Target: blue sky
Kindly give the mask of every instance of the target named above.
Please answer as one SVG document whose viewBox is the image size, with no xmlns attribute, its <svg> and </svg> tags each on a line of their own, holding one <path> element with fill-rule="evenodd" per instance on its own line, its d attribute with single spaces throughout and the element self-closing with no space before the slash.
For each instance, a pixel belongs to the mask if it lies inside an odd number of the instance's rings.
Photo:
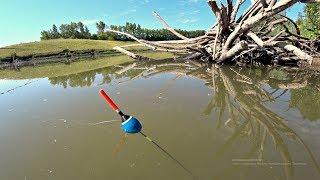
<svg viewBox="0 0 320 180">
<path fill-rule="evenodd" d="M 52 24 L 57 24 L 68 23 L 72 21 L 76 22 L 81 21 L 89 27 L 92 33 L 95 31 L 95 22 L 99 20 L 105 21 L 108 25 L 113 24 L 123 24 L 127 21 L 141 24 L 143 27 L 154 28 L 162 28 L 161 24 L 157 22 L 152 15 L 152 11 L 157 11 L 166 19 L 169 24 L 175 28 L 188 29 L 207 29 L 214 23 L 215 19 L 210 9 L 207 5 L 206 0 L 45 0 L 1 0 L 0 13 L 0 47 L 7 45 L 25 42 L 38 41 L 40 38 L 40 32 L 51 28 Z M 296 20 L 299 12 L 303 12 L 303 5 L 298 4 L 288 10 L 287 15 Z M 252 1 L 248 0 L 242 8 L 243 11 Z"/>
</svg>

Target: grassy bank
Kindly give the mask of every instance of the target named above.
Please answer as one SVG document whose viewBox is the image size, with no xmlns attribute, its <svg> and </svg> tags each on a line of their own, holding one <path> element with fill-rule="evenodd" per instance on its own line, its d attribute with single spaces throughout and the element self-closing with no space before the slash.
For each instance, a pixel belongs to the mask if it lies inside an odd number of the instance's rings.
<svg viewBox="0 0 320 180">
<path fill-rule="evenodd" d="M 13 53 L 15 53 L 19 56 L 26 56 L 34 54 L 42 54 L 60 52 L 66 49 L 68 49 L 72 51 L 77 50 L 88 50 L 92 49 L 103 50 L 110 50 L 115 46 L 119 46 L 123 45 L 134 44 L 134 42 L 112 41 L 93 40 L 81 39 L 57 39 L 53 40 L 48 40 L 36 42 L 26 43 L 8 46 L 3 48 L 0 48 L 0 58 L 10 57 Z"/>
<path fill-rule="evenodd" d="M 103 57 L 91 60 L 81 59 L 73 62 L 69 65 L 62 63 L 53 63 L 43 64 L 35 67 L 29 66 L 24 67 L 19 70 L 21 71 L 15 71 L 7 69 L 5 70 L 0 70 L 0 79 L 26 79 L 63 76 L 66 75 L 74 74 L 92 70 L 132 61 L 132 59 L 126 56 L 120 55 L 116 55 L 118 56 Z M 94 49 L 99 50 L 112 50 L 112 47 L 133 44 L 136 42 L 108 41 L 93 40 L 73 39 L 58 39 L 56 40 L 49 40 L 37 42 L 27 43 L 9 46 L 8 47 L 0 48 L 0 58 L 11 56 L 11 54 L 15 53 L 19 56 L 26 56 L 34 54 L 48 54 L 62 51 L 68 48 L 70 51 L 85 50 L 90 50 Z M 172 53 L 146 52 L 142 52 L 142 51 L 137 53 L 151 58 L 158 59 L 172 57 Z M 141 47 L 132 47 L 131 50 L 144 50 L 147 48 Z"/>
</svg>

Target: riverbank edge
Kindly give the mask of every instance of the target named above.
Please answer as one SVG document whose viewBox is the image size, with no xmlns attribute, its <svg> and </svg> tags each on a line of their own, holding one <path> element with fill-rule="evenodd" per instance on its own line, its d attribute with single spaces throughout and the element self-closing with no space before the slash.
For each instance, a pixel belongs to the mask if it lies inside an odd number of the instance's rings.
<svg viewBox="0 0 320 180">
<path fill-rule="evenodd" d="M 65 49 L 65 50 L 58 52 L 54 52 L 38 54 L 32 54 L 23 56 L 19 56 L 13 53 L 10 57 L 0 58 L 0 69 L 14 69 L 18 70 L 20 67 L 29 66 L 34 66 L 47 63 L 53 63 L 62 62 L 68 64 L 83 58 L 94 59 L 101 57 L 112 56 L 122 55 L 121 53 L 112 49 L 108 50 L 103 49 L 99 49 L 77 50 L 73 50 Z M 148 49 L 140 49 L 138 50 L 131 50 L 136 53 L 150 52 L 150 50 Z"/>
</svg>

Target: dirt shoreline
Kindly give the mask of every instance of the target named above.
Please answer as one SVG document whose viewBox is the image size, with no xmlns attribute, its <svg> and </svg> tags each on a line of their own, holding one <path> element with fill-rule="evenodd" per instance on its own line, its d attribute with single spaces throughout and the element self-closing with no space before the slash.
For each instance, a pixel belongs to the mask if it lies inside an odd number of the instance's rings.
<svg viewBox="0 0 320 180">
<path fill-rule="evenodd" d="M 41 64 L 48 63 L 63 62 L 68 64 L 81 58 L 90 58 L 95 59 L 99 57 L 100 57 L 120 55 L 122 54 L 114 50 L 88 49 L 90 50 L 75 50 L 71 51 L 71 50 L 66 49 L 60 52 L 56 52 L 40 54 L 34 54 L 23 56 L 19 56 L 15 54 L 13 54 L 9 57 L 1 58 L 0 61 L 0 69 L 19 69 L 20 67 L 27 66 L 35 66 Z M 135 50 L 135 52 L 146 52 L 150 50 L 148 50 Z"/>
</svg>

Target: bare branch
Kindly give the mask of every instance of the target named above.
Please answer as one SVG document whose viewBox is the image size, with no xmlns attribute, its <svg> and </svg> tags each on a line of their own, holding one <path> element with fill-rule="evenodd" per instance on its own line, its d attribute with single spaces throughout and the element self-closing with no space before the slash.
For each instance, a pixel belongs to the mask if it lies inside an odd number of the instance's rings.
<svg viewBox="0 0 320 180">
<path fill-rule="evenodd" d="M 234 56 L 241 51 L 245 50 L 249 47 L 248 46 L 247 42 L 243 41 L 240 41 L 240 42 L 233 46 L 230 50 L 226 52 L 222 51 L 222 54 L 219 60 L 218 59 L 218 63 L 220 63 Z"/>
<path fill-rule="evenodd" d="M 310 65 L 312 65 L 313 59 L 313 57 L 304 52 L 300 49 L 293 45 L 285 45 L 283 48 L 288 51 L 293 53 L 302 60 L 306 60 L 309 64 Z"/>
<path fill-rule="evenodd" d="M 149 44 L 148 44 L 132 35 L 128 33 L 123 32 L 109 29 L 105 30 L 107 31 L 119 34 L 124 35 L 142 44 L 152 49 L 155 49 L 155 47 Z"/>
<path fill-rule="evenodd" d="M 118 46 L 114 47 L 113 49 L 118 51 L 129 56 L 134 59 L 139 60 L 144 59 L 148 59 L 148 58 L 140 56 L 141 55 L 137 55 L 122 48 Z"/>
<path fill-rule="evenodd" d="M 164 26 L 164 27 L 178 37 L 184 40 L 188 40 L 188 38 L 179 33 L 175 30 L 169 26 L 169 25 L 158 13 L 154 11 L 153 14 Z"/>
<path fill-rule="evenodd" d="M 216 16 L 218 16 L 218 14 L 221 14 L 220 10 L 216 2 L 216 0 L 209 0 L 207 1 L 209 5 L 210 6 L 212 11 L 213 11 Z"/>
<path fill-rule="evenodd" d="M 236 22 L 238 10 L 245 0 L 238 0 L 234 6 L 231 0 L 227 0 L 227 6 L 221 4 L 219 8 L 216 0 L 207 0 L 208 4 L 215 15 L 217 20 L 214 26 L 203 35 L 195 38 L 188 38 L 182 35 L 168 25 L 168 24 L 158 13 L 154 12 L 154 16 L 163 24 L 165 28 L 183 40 L 161 41 L 149 41 L 137 38 L 130 34 L 112 30 L 107 30 L 129 37 L 143 45 L 157 51 L 162 51 L 183 54 L 187 54 L 184 59 L 199 58 L 201 62 L 210 62 L 220 63 L 236 61 L 237 65 L 247 64 L 255 62 L 259 64 L 263 64 L 267 63 L 271 65 L 284 64 L 298 65 L 297 62 L 305 61 L 309 64 L 320 64 L 320 63 L 314 63 L 314 59 L 311 54 L 315 55 L 320 54 L 318 46 L 320 41 L 312 41 L 299 35 L 300 31 L 296 23 L 292 20 L 284 15 L 279 14 L 279 13 L 295 4 L 299 0 L 253 0 L 250 6 Z M 139 56 L 116 46 L 117 50 L 130 56 L 136 59 L 140 58 Z M 294 25 L 296 32 L 291 32 L 286 24 L 288 22 Z M 285 28 L 279 33 L 277 26 Z"/>
<path fill-rule="evenodd" d="M 246 0 L 237 0 L 237 2 L 232 12 L 231 16 L 230 20 L 231 18 L 231 23 L 233 23 L 234 22 L 237 15 L 238 11 L 240 7 L 245 1 Z"/>
<path fill-rule="evenodd" d="M 251 40 L 254 40 L 257 45 L 261 47 L 265 46 L 264 45 L 264 42 L 255 34 L 253 32 L 249 32 L 247 35 L 251 38 L 253 39 Z"/>
</svg>

